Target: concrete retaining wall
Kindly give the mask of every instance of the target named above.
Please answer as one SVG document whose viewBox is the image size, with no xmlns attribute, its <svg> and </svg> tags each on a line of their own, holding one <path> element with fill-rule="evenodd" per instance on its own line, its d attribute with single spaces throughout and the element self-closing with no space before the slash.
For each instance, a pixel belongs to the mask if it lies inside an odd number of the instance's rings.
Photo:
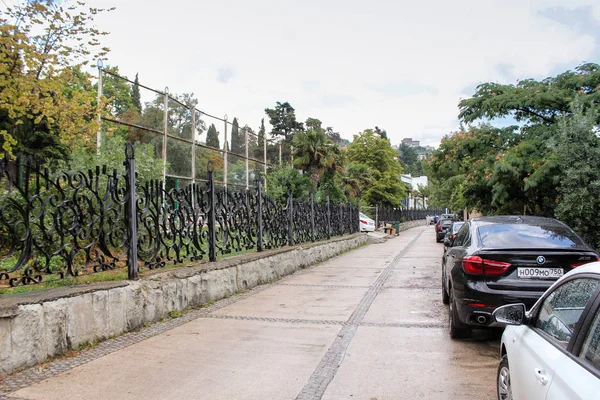
<svg viewBox="0 0 600 400">
<path fill-rule="evenodd" d="M 239 291 L 272 281 L 366 243 L 368 237 L 362 233 L 313 244 L 307 244 L 260 253 L 253 253 L 212 263 L 160 272 L 137 281 L 108 282 L 80 287 L 69 287 L 9 296 L 0 299 L 0 376 L 31 366 L 92 341 L 99 341 L 139 327 L 146 323 L 160 320 L 173 311 L 180 311 L 191 306 L 197 306 L 227 297 Z"/>
<path fill-rule="evenodd" d="M 404 231 L 414 227 L 427 225 L 427 221 L 423 219 L 424 220 L 418 220 L 406 222 L 400 224 L 400 231 Z"/>
</svg>

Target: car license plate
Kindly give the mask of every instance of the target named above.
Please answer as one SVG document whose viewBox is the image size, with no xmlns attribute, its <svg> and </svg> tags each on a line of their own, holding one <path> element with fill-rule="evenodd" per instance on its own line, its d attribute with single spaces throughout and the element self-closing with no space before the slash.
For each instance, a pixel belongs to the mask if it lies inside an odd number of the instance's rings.
<svg viewBox="0 0 600 400">
<path fill-rule="evenodd" d="M 517 274 L 518 278 L 558 278 L 563 276 L 564 272 L 562 268 L 550 268 L 528 267 L 521 267 L 517 269 Z"/>
</svg>

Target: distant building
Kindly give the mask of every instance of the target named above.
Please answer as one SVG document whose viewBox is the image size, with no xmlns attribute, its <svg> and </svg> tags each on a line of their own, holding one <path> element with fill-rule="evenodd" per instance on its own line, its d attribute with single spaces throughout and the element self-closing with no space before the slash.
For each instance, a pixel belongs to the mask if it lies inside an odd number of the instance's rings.
<svg viewBox="0 0 600 400">
<path fill-rule="evenodd" d="M 410 191 L 418 189 L 418 186 L 426 187 L 428 184 L 428 177 L 426 176 L 413 177 L 409 174 L 401 174 L 401 181 L 406 184 L 409 188 L 408 198 L 404 199 L 402 202 L 405 207 L 412 209 L 426 209 L 427 205 L 428 199 L 418 198 L 413 197 Z"/>
<path fill-rule="evenodd" d="M 419 147 L 420 145 L 420 141 L 416 140 L 414 140 L 411 138 L 405 138 L 402 140 L 402 144 L 406 144 L 411 147 Z"/>
</svg>

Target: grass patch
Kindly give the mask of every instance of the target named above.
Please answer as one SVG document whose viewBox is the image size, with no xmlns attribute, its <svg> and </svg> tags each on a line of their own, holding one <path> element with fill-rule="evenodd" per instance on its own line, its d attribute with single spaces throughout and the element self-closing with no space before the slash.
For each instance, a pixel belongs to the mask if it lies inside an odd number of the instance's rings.
<svg viewBox="0 0 600 400">
<path fill-rule="evenodd" d="M 32 292 L 68 286 L 83 285 L 101 282 L 127 280 L 128 274 L 126 268 L 119 268 L 119 269 L 81 275 L 77 277 L 69 277 L 61 279 L 59 275 L 44 275 L 44 281 L 38 284 L 33 284 L 14 287 L 0 287 L 0 296 Z M 172 269 L 194 266 L 208 262 L 208 254 L 205 254 L 203 259 L 199 261 L 187 262 L 175 264 L 171 264 L 162 268 L 152 270 L 142 267 L 138 276 L 142 277 L 153 273 L 157 271 L 164 271 Z M 225 254 L 217 254 L 217 260 L 221 260 L 250 253 L 256 253 L 256 247 L 249 249 L 244 249 Z M 13 256 L 0 261 L 0 271 L 10 269 L 16 262 Z M 364 245 L 355 248 L 347 250 L 337 255 L 340 255 Z M 331 238 L 338 238 L 338 235 Z"/>
</svg>

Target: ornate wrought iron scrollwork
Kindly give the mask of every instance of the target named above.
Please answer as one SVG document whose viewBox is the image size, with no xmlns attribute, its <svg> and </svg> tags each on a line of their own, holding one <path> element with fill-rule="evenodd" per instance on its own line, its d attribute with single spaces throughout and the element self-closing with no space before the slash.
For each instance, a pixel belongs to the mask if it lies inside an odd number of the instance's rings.
<svg viewBox="0 0 600 400">
<path fill-rule="evenodd" d="M 52 174 L 30 158 L 17 160 L 14 164 L 5 160 L 1 165 L 4 196 L 0 202 L 0 253 L 3 257 L 3 264 L 9 266 L 0 276 L 0 285 L 18 286 L 39 283 L 49 276 L 60 278 L 113 269 L 123 258 L 127 240 L 126 230 L 120 221 L 123 213 L 123 182 L 114 170 L 108 174 L 106 168 L 98 168 L 94 171 Z"/>
<path fill-rule="evenodd" d="M 218 253 L 225 255 L 234 252 L 253 249 L 256 245 L 256 236 L 257 224 L 256 220 L 257 206 L 257 201 L 256 192 L 253 190 L 231 192 L 224 188 L 216 192 L 216 202 L 215 206 L 216 216 L 216 246 Z"/>
<path fill-rule="evenodd" d="M 287 244 L 287 208 L 283 207 L 267 196 L 263 194 L 262 210 L 263 222 L 263 247 L 266 249 L 273 249 L 281 247 Z"/>
<path fill-rule="evenodd" d="M 314 209 L 315 217 L 314 215 L 315 223 L 315 240 L 324 240 L 330 237 L 328 222 L 328 207 L 327 203 L 314 203 Z"/>
<path fill-rule="evenodd" d="M 170 263 L 195 262 L 206 258 L 215 259 L 217 253 L 223 255 L 255 249 L 260 236 L 263 249 L 275 249 L 291 243 L 299 244 L 356 231 L 358 227 L 358 208 L 349 205 L 288 201 L 287 206 L 280 205 L 257 188 L 243 191 L 214 190 L 214 176 L 209 172 L 207 184 L 191 184 L 182 189 L 165 190 L 164 184 L 157 181 L 142 183 L 136 181 L 134 155 L 130 146 L 127 155 L 125 175 L 99 167 L 85 172 L 59 172 L 54 174 L 31 159 L 19 159 L 15 162 L 0 159 L 0 287 L 35 284 L 51 279 L 59 279 L 112 270 L 129 266 L 129 277 L 135 280 L 139 266 L 151 269 L 163 267 Z"/>
<path fill-rule="evenodd" d="M 162 182 L 153 181 L 137 188 L 138 257 L 148 269 L 153 269 L 163 267 L 169 262 L 179 263 L 202 260 L 208 252 L 207 233 L 207 207 L 206 190 L 197 184 L 192 184 L 182 189 L 165 190 Z"/>
<path fill-rule="evenodd" d="M 292 221 L 293 237 L 294 243 L 298 244 L 312 241 L 311 240 L 311 216 L 310 203 L 304 202 L 293 202 L 293 210 Z"/>
</svg>

